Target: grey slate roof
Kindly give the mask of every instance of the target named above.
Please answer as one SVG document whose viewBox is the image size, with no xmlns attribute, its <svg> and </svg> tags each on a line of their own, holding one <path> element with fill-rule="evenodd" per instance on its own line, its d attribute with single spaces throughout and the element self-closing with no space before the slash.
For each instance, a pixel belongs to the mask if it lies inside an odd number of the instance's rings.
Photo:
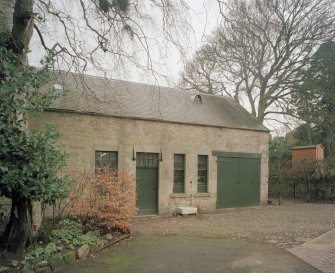
<svg viewBox="0 0 335 273">
<path fill-rule="evenodd" d="M 60 96 L 47 111 L 66 111 L 90 114 L 96 114 L 119 117 L 173 122 L 189 124 L 262 131 L 270 131 L 265 127 L 254 117 L 232 99 L 227 97 L 200 94 L 202 100 L 201 104 L 194 103 L 191 96 L 199 93 L 156 86 L 102 78 L 93 76 L 61 73 L 57 77 L 58 79 L 54 81 L 58 83 L 67 91 L 65 96 Z"/>
</svg>

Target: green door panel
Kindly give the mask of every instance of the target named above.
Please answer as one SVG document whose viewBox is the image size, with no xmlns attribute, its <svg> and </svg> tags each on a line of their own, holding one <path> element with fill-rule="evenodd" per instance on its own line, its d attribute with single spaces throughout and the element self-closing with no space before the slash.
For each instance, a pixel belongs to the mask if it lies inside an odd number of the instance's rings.
<svg viewBox="0 0 335 273">
<path fill-rule="evenodd" d="M 236 206 L 236 196 L 238 196 L 240 190 L 239 177 L 239 158 L 227 158 L 219 157 L 217 162 L 218 166 L 218 172 L 217 207 L 220 208 Z"/>
<path fill-rule="evenodd" d="M 138 215 L 144 215 L 157 214 L 158 210 L 158 154 L 142 153 L 137 153 L 136 158 L 137 158 L 136 177 L 137 203 L 139 210 Z"/>
<path fill-rule="evenodd" d="M 260 163 L 259 159 L 251 158 L 241 158 L 240 164 L 241 168 L 240 173 L 240 179 L 242 187 L 241 196 L 243 206 L 244 205 L 252 205 L 259 204 L 260 200 Z"/>
<path fill-rule="evenodd" d="M 260 158 L 257 154 L 227 153 L 217 153 L 217 208 L 234 207 L 253 205 L 259 204 L 260 198 Z"/>
</svg>

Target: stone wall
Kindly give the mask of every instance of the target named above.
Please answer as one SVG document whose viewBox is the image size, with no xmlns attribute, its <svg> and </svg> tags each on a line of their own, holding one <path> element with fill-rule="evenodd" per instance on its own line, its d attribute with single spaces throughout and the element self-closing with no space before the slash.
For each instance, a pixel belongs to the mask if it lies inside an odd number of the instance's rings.
<svg viewBox="0 0 335 273">
<path fill-rule="evenodd" d="M 178 205 L 191 205 L 196 206 L 201 210 L 214 210 L 216 206 L 216 195 L 217 185 L 216 181 L 217 171 L 216 157 L 211 155 L 213 151 L 256 153 L 262 154 L 261 163 L 261 204 L 267 204 L 268 184 L 268 142 L 269 134 L 265 132 L 232 129 L 193 125 L 134 119 L 99 116 L 59 112 L 44 112 L 42 115 L 30 120 L 30 128 L 43 128 L 47 122 L 57 128 L 62 134 L 61 141 L 65 150 L 69 153 L 68 163 L 70 172 L 94 172 L 95 150 L 118 151 L 118 168 L 136 174 L 136 162 L 132 160 L 133 152 L 145 152 L 162 153 L 163 160 L 159 165 L 159 215 L 171 214 Z M 185 171 L 185 194 L 173 194 L 173 157 L 175 153 L 186 154 Z M 199 154 L 208 156 L 208 193 L 201 194 L 196 192 L 197 184 L 197 158 Z"/>
</svg>

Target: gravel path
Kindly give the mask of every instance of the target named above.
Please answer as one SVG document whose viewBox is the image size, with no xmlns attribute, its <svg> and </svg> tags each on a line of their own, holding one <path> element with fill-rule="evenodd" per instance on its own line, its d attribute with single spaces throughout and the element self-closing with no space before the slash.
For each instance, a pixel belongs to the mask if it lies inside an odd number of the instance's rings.
<svg viewBox="0 0 335 273">
<path fill-rule="evenodd" d="M 132 231 L 136 233 L 163 235 L 185 235 L 214 238 L 239 239 L 260 242 L 266 242 L 287 249 L 300 245 L 330 230 L 335 228 L 335 204 L 321 204 L 302 203 L 296 204 L 273 205 L 245 208 L 223 209 L 216 213 L 207 214 L 203 213 L 195 216 L 153 217 L 137 217 L 132 220 Z"/>
</svg>

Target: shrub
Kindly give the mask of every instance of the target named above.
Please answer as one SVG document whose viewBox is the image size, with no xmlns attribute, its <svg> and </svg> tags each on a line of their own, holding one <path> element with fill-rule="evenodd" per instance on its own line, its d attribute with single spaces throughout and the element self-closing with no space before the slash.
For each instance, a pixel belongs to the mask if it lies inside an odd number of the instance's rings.
<svg viewBox="0 0 335 273">
<path fill-rule="evenodd" d="M 47 260 L 51 257 L 57 252 L 62 250 L 62 246 L 57 246 L 54 242 L 50 242 L 50 243 L 43 247 L 36 247 L 36 248 L 29 251 L 25 254 L 25 262 L 37 266 L 47 264 Z"/>
<path fill-rule="evenodd" d="M 7 221 L 9 217 L 9 213 L 8 208 L 7 210 L 5 206 L 0 204 L 0 222 L 4 222 L 3 223 Z"/>
<path fill-rule="evenodd" d="M 305 159 L 300 161 L 294 162 L 282 160 L 270 164 L 269 181 L 269 197 L 278 197 L 280 202 L 280 197 L 299 199 L 305 199 L 306 201 L 327 200 L 335 201 L 335 161 L 327 159 L 322 161 L 308 160 Z"/>
<path fill-rule="evenodd" d="M 48 260 L 56 253 L 60 252 L 66 249 L 73 249 L 80 246 L 87 244 L 93 250 L 96 246 L 98 241 L 98 237 L 91 232 L 84 234 L 83 231 L 82 224 L 76 221 L 68 219 L 65 219 L 58 222 L 56 226 L 53 226 L 53 228 L 51 231 L 49 226 L 44 228 L 48 228 L 45 232 L 45 236 L 48 243 L 44 245 L 39 245 L 26 251 L 23 263 L 28 269 L 35 267 L 44 266 L 48 264 Z"/>
<path fill-rule="evenodd" d="M 52 230 L 50 236 L 50 240 L 66 247 L 72 249 L 76 246 L 80 246 L 86 244 L 93 248 L 96 246 L 98 238 L 92 233 L 83 234 L 82 224 L 71 220 L 66 219 L 59 222 L 57 229 Z"/>
<path fill-rule="evenodd" d="M 134 216 L 137 210 L 136 207 L 136 181 L 135 176 L 127 174 L 126 172 L 113 170 L 108 168 L 101 169 L 97 169 L 95 178 L 77 182 L 76 188 L 69 197 L 70 202 L 66 210 L 68 213 L 81 216 L 95 221 L 95 224 L 108 230 L 116 229 L 124 232 L 128 232 L 130 227 L 129 223 L 129 219 Z"/>
</svg>

